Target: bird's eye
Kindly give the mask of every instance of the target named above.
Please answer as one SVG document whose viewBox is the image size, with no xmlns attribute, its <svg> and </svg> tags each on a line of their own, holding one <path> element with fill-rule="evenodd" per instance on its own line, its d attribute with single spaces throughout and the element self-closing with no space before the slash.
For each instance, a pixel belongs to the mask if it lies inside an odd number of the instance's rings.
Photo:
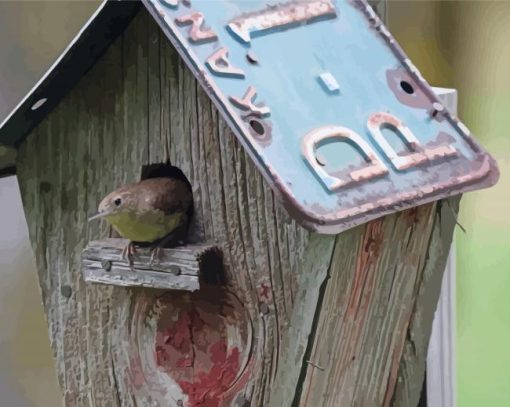
<svg viewBox="0 0 510 407">
<path fill-rule="evenodd" d="M 122 202 L 121 198 L 116 198 L 114 201 L 114 203 L 116 206 L 120 206 Z"/>
</svg>

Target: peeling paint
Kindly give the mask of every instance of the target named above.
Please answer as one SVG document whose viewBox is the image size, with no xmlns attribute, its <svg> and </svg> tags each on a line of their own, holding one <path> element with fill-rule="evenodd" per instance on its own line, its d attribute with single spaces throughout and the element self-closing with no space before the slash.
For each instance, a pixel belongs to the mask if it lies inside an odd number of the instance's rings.
<svg viewBox="0 0 510 407">
<path fill-rule="evenodd" d="M 221 289 L 206 289 L 202 292 L 198 292 L 191 295 L 166 297 L 155 317 L 157 318 L 154 349 L 154 359 L 157 367 L 173 380 L 184 396 L 184 406 L 220 407 L 234 395 L 233 386 L 245 383 L 249 376 L 251 346 L 250 341 L 250 323 L 246 320 L 247 316 L 238 300 Z M 174 392 L 174 399 L 181 397 L 178 392 Z"/>
<path fill-rule="evenodd" d="M 240 40 L 246 43 L 250 42 L 252 36 L 260 35 L 263 33 L 277 29 L 287 29 L 291 27 L 314 22 L 323 19 L 336 17 L 336 10 L 331 0 L 314 0 L 310 1 L 293 1 L 277 5 L 269 5 L 266 9 L 249 13 L 245 13 L 231 21 L 227 26 L 230 31 Z"/>
<path fill-rule="evenodd" d="M 189 38 L 191 42 L 196 43 L 201 43 L 205 42 L 214 41 L 218 38 L 216 34 L 212 29 L 203 29 L 204 22 L 204 18 L 203 14 L 199 12 L 194 13 L 176 18 L 176 23 L 180 25 L 191 25 L 189 32 Z"/>
</svg>

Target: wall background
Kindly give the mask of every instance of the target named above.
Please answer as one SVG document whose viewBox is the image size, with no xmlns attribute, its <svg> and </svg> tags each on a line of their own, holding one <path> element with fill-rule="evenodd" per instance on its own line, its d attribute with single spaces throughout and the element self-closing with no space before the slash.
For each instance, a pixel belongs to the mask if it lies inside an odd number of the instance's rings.
<svg viewBox="0 0 510 407">
<path fill-rule="evenodd" d="M 390 30 L 429 82 L 435 86 L 453 87 L 459 90 L 459 116 L 472 132 L 497 160 L 501 171 L 500 181 L 495 187 L 465 195 L 461 203 L 460 223 L 468 230 L 466 234 L 456 229 L 457 255 L 457 398 L 459 407 L 505 407 L 510 405 L 510 206 L 510 137 L 508 128 L 510 123 L 510 1 L 389 1 Z"/>
</svg>

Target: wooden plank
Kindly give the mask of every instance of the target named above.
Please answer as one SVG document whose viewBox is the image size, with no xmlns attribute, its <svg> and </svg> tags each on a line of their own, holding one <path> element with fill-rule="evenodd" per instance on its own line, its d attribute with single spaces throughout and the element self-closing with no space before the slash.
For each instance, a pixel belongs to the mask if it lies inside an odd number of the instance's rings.
<svg viewBox="0 0 510 407">
<path fill-rule="evenodd" d="M 121 255 L 128 242 L 126 239 L 111 238 L 98 241 L 91 241 L 84 250 L 82 256 L 82 269 L 84 281 L 89 282 L 128 287 L 144 287 L 193 291 L 198 290 L 200 286 L 199 279 L 205 279 L 209 282 L 221 280 L 222 266 L 222 258 L 220 250 L 215 245 L 203 244 L 195 244 L 161 250 L 160 256 L 151 264 L 151 248 L 138 248 L 132 259 L 131 267 Z"/>
<path fill-rule="evenodd" d="M 295 402 L 303 406 L 328 406 L 349 405 L 358 406 L 417 405 L 423 378 L 424 364 L 433 316 L 439 293 L 439 285 L 454 227 L 453 212 L 445 213 L 444 206 L 426 205 L 374 221 L 338 236 L 327 282 L 323 289 L 323 297 L 315 324 L 311 343 L 303 364 L 302 386 L 298 391 Z M 285 403 L 286 398 L 276 400 Z"/>
<path fill-rule="evenodd" d="M 190 275 L 176 275 L 169 272 L 155 271 L 144 269 L 132 269 L 127 265 L 113 263 L 105 268 L 103 262 L 99 261 L 83 260 L 82 263 L 84 281 L 91 283 L 98 283 L 126 287 L 144 287 L 162 289 L 192 291 L 197 291 L 200 287 L 198 276 Z"/>
<path fill-rule="evenodd" d="M 428 251 L 430 255 L 421 273 L 421 277 L 418 281 L 413 312 L 407 331 L 404 348 L 398 371 L 398 376 L 392 401 L 392 406 L 411 406 L 418 405 L 420 394 L 425 376 L 425 368 L 428 348 L 434 315 L 439 298 L 443 276 L 457 219 L 460 197 L 455 197 L 442 201 L 438 205 L 434 221 L 435 225 L 430 241 Z"/>
<path fill-rule="evenodd" d="M 20 181 L 30 228 L 30 234 L 36 255 L 41 287 L 59 379 L 66 405 L 113 405 L 119 400 L 130 399 L 129 393 L 121 391 L 123 385 L 116 386 L 111 353 L 115 341 L 110 328 L 123 313 L 124 307 L 129 307 L 128 295 L 120 295 L 119 288 L 102 285 L 89 286 L 82 280 L 80 270 L 81 252 L 90 237 L 105 237 L 110 233 L 106 223 L 86 223 L 87 217 L 97 205 L 99 198 L 128 179 L 135 180 L 139 173 L 142 162 L 139 158 L 147 147 L 147 135 L 142 139 L 144 126 L 132 126 L 138 120 L 147 118 L 125 108 L 125 101 L 132 93 L 135 70 L 125 68 L 123 58 L 136 58 L 127 47 L 140 46 L 134 40 L 136 35 L 131 28 L 111 47 L 101 60 L 83 79 L 79 84 L 27 139 L 20 152 Z M 123 144 L 129 136 L 131 144 Z"/>
<path fill-rule="evenodd" d="M 140 271 L 149 270 L 174 274 L 197 276 L 208 267 L 207 262 L 217 260 L 221 257 L 221 253 L 217 247 L 206 243 L 200 244 L 192 244 L 171 248 L 162 248 L 159 255 L 151 265 L 150 262 L 152 253 L 151 248 L 137 247 L 135 253 L 132 257 L 134 272 Z M 95 260 L 100 263 L 103 261 L 110 262 L 111 267 L 127 265 L 126 260 L 122 257 L 122 253 L 129 241 L 125 239 L 115 238 L 110 238 L 102 240 L 91 241 L 84 250 L 82 256 L 83 260 Z"/>
<path fill-rule="evenodd" d="M 315 334 L 317 327 L 313 325 L 317 314 L 321 312 L 321 300 L 323 288 L 327 281 L 328 268 L 332 257 L 324 258 L 324 252 L 332 253 L 335 242 L 328 236 L 313 235 L 310 240 L 310 248 L 306 253 L 306 257 L 299 278 L 298 287 L 291 316 L 282 346 L 279 367 L 273 386 L 278 390 L 272 394 L 269 406 L 276 406 L 293 405 L 302 386 L 301 374 L 303 365 L 307 363 L 306 352 L 310 340 L 310 336 Z"/>
</svg>

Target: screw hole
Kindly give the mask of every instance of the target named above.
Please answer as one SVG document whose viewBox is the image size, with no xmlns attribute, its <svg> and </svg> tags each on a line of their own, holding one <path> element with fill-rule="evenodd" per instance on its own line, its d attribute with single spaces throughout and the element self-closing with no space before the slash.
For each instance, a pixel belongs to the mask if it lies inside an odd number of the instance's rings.
<svg viewBox="0 0 510 407">
<path fill-rule="evenodd" d="M 257 134 L 261 136 L 264 135 L 265 131 L 265 129 L 262 123 L 261 123 L 257 120 L 253 119 L 249 121 L 249 123 L 251 127 Z"/>
<path fill-rule="evenodd" d="M 34 111 L 38 109 L 47 102 L 47 98 L 41 98 L 32 105 L 31 110 Z"/>
<path fill-rule="evenodd" d="M 402 81 L 401 80 L 400 85 L 403 91 L 409 94 L 413 94 L 414 93 L 414 89 L 412 85 L 408 82 L 406 81 Z"/>
<path fill-rule="evenodd" d="M 108 272 L 111 270 L 112 266 L 112 265 L 111 261 L 105 260 L 104 259 L 101 263 L 103 269 Z"/>
<path fill-rule="evenodd" d="M 68 285 L 63 285 L 61 288 L 61 293 L 64 297 L 69 298 L 71 297 L 72 293 L 72 288 Z"/>
</svg>

